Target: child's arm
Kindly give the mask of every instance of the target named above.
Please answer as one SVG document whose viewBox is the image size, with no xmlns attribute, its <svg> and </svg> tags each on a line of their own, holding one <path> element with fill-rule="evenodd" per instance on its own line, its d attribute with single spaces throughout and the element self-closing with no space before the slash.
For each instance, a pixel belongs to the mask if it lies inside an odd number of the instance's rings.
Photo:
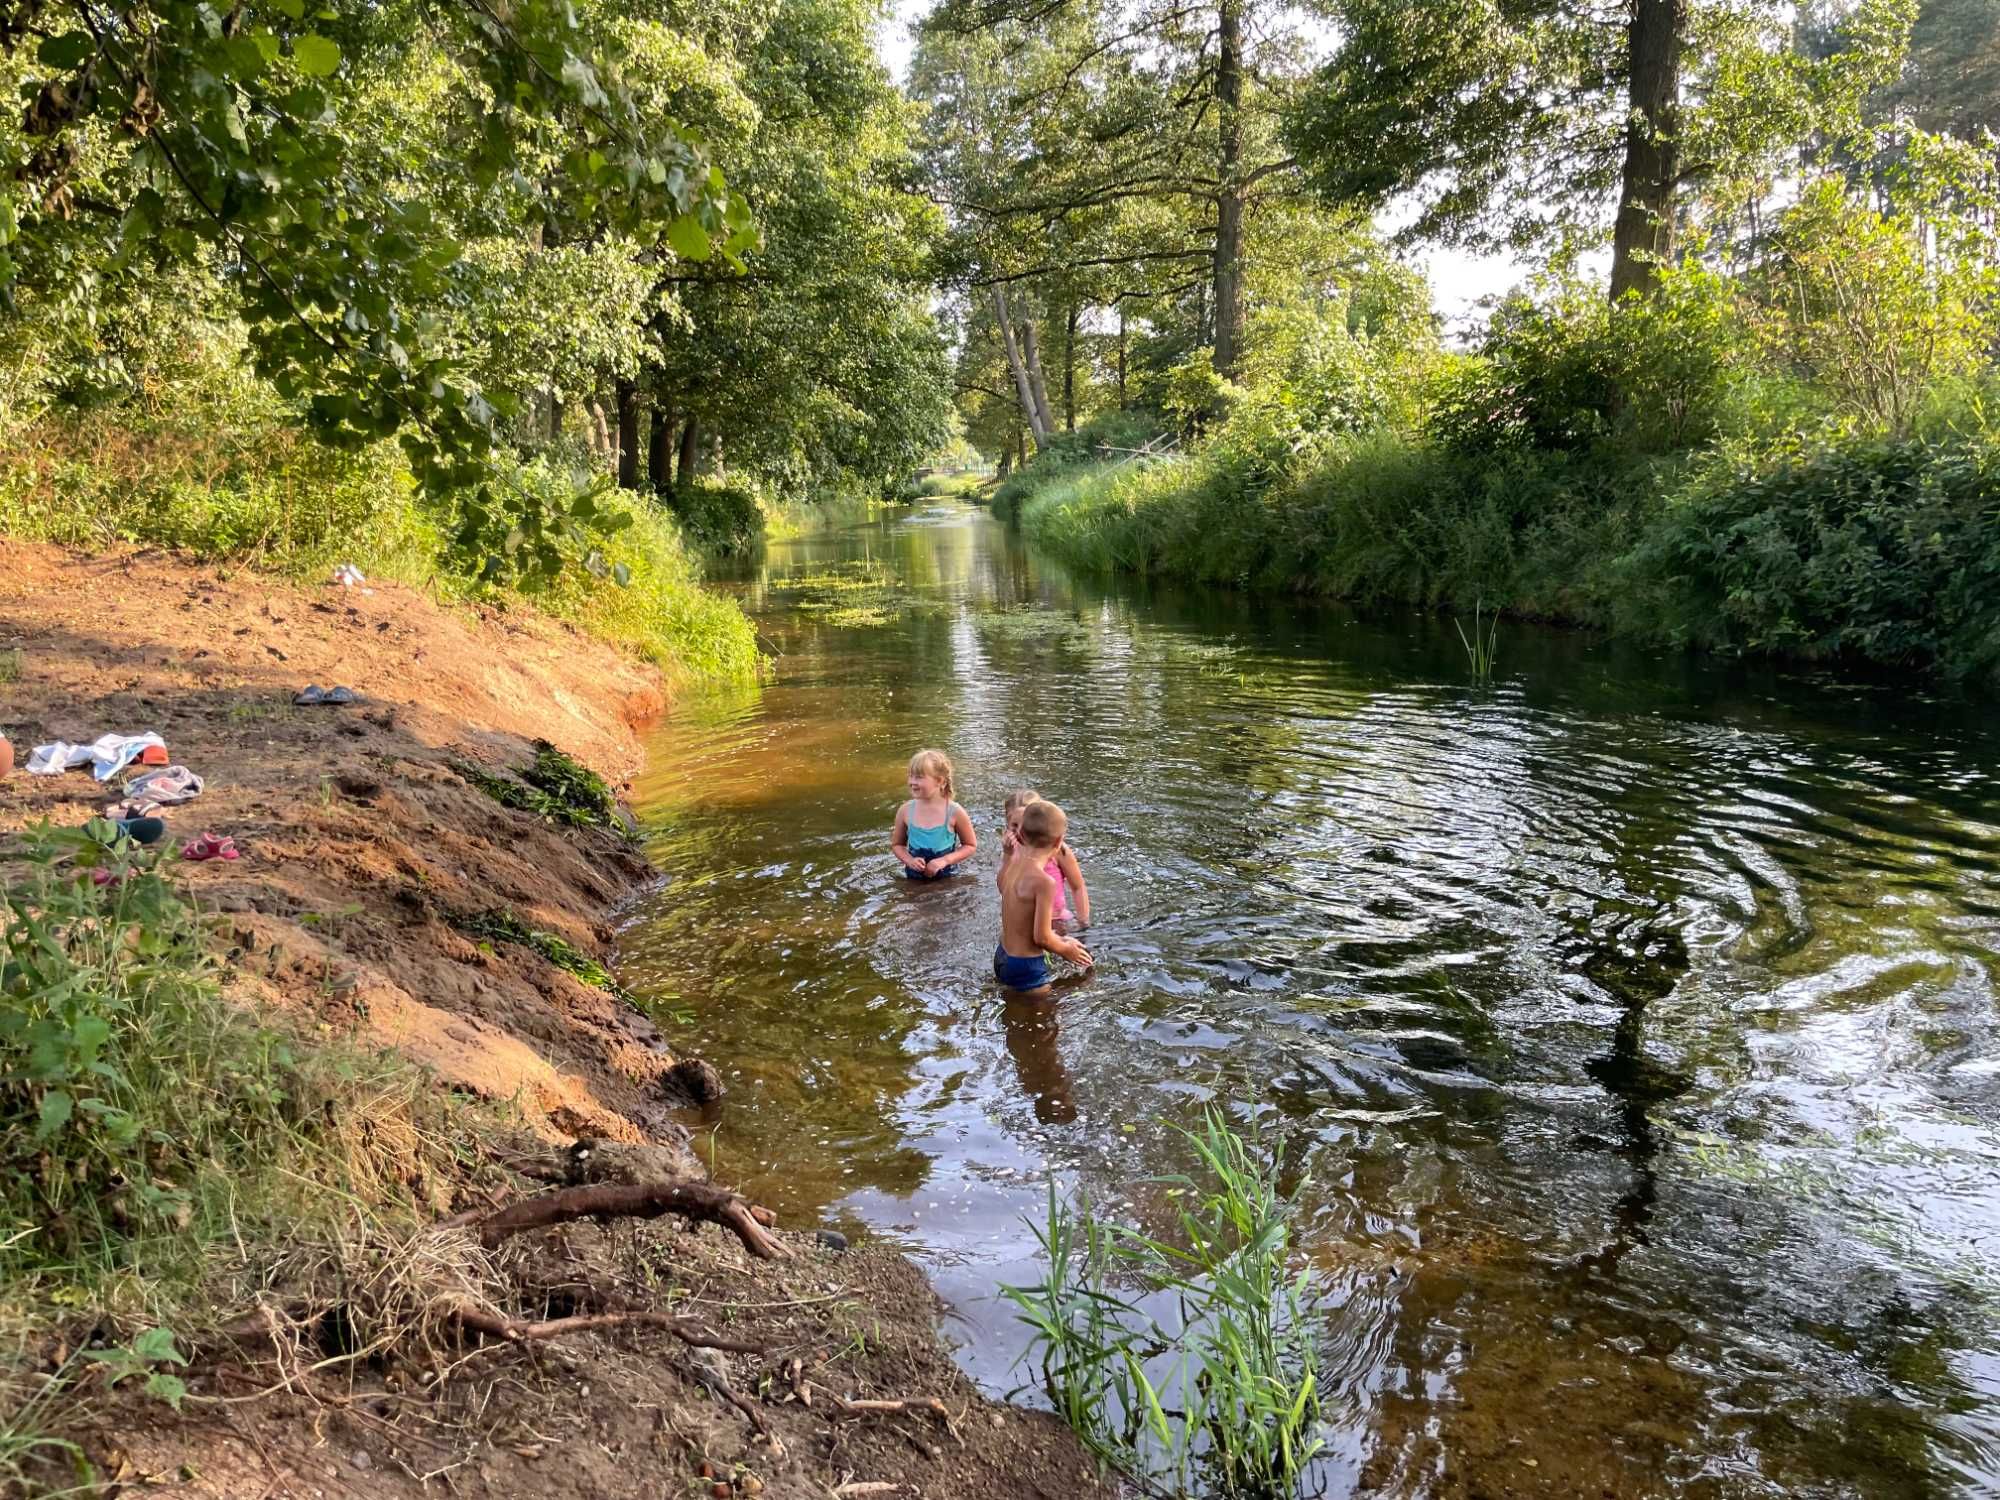
<svg viewBox="0 0 2000 1500">
<path fill-rule="evenodd" d="M 1055 880 L 1037 871 L 1035 907 L 1035 941 L 1043 949 L 1054 952 L 1074 962 L 1087 967 L 1092 965 L 1093 961 L 1087 949 L 1075 939 L 1056 933 L 1053 926 Z"/>
<path fill-rule="evenodd" d="M 1075 895 L 1075 910 L 1078 922 L 1087 927 L 1090 921 L 1090 900 L 1088 890 L 1078 862 L 1073 852 L 1065 842 L 1058 851 L 1059 870 Z"/>
<path fill-rule="evenodd" d="M 959 839 L 959 847 L 950 853 L 930 861 L 934 872 L 963 862 L 973 856 L 977 847 L 977 836 L 970 819 L 964 808 L 954 803 L 949 823 Z"/>
<path fill-rule="evenodd" d="M 909 854 L 907 847 L 907 816 L 908 802 L 899 804 L 895 818 L 892 835 L 892 851 L 903 865 L 908 868 L 917 868 L 921 864 Z"/>
</svg>

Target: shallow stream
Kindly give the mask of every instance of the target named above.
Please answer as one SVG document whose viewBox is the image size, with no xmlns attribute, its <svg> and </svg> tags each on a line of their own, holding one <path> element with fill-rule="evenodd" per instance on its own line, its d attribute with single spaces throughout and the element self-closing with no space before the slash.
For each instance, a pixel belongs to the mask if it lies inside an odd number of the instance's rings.
<svg viewBox="0 0 2000 1500">
<path fill-rule="evenodd" d="M 1149 1179 L 1190 1165 L 1174 1126 L 1225 1099 L 1299 1182 L 1305 1240 L 1335 1291 L 1326 1350 L 1329 1448 L 1316 1480 L 1328 1495 L 1966 1496 L 2000 1492 L 2000 716 L 1914 681 L 1865 683 L 1614 648 L 1587 636 L 1502 622 L 1494 685 L 1476 687 L 1451 622 L 1068 579 L 974 508 L 942 503 L 777 545 L 733 582 L 779 664 L 762 688 L 684 703 L 656 738 L 637 801 L 666 882 L 624 933 L 621 974 L 683 1046 L 721 1065 L 730 1091 L 697 1136 L 717 1173 L 798 1223 L 856 1228 L 903 1244 L 934 1276 L 967 1369 L 1000 1394 L 1027 1382 L 1022 1331 L 995 1286 L 1032 1279 L 1048 1184 L 1152 1223 L 1167 1205 Z M 992 980 L 1000 801 L 1017 784 L 1061 802 L 1092 893 L 1097 974 L 1046 1006 L 1006 1003 Z M 911 751 L 946 748 L 982 844 L 963 879 L 906 883 L 886 846 Z"/>
</svg>

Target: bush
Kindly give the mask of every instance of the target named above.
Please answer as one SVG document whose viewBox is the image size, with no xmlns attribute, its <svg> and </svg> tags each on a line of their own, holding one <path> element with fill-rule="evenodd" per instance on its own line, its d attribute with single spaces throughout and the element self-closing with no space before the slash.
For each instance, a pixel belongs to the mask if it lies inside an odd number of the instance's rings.
<svg viewBox="0 0 2000 1500">
<path fill-rule="evenodd" d="M 1755 467 L 1712 464 L 1666 507 L 1645 539 L 1621 560 L 1618 620 L 1635 632 L 1711 647 L 1942 666 L 1957 672 L 1990 675 L 2000 668 L 2000 450 L 1989 438 L 1942 441 L 1853 440 L 1804 456 Z"/>
<path fill-rule="evenodd" d="M 763 533 L 766 518 L 756 491 L 746 486 L 710 478 L 699 478 L 689 483 L 675 486 L 668 500 L 668 507 L 691 542 L 702 550 L 722 556 L 749 550 Z"/>
<path fill-rule="evenodd" d="M 552 581 L 529 590 L 497 588 L 448 567 L 442 519 L 420 501 L 398 449 L 385 443 L 351 453 L 327 448 L 294 429 L 283 410 L 254 387 L 206 387 L 157 418 L 131 408 L 84 417 L 50 416 L 7 433 L 0 455 L 0 534 L 83 547 L 144 542 L 320 582 L 336 563 L 353 562 L 366 574 L 434 588 L 445 597 L 527 601 L 649 657 L 678 679 L 745 680 L 758 669 L 754 633 L 734 603 L 705 591 L 674 520 L 637 495 L 606 502 L 602 485 L 548 456 L 519 468 L 512 483 L 544 499 L 616 512 L 621 501 L 629 520 L 597 549 L 557 535 L 548 539 L 566 563 Z M 712 512 L 741 505 L 704 500 Z"/>
</svg>

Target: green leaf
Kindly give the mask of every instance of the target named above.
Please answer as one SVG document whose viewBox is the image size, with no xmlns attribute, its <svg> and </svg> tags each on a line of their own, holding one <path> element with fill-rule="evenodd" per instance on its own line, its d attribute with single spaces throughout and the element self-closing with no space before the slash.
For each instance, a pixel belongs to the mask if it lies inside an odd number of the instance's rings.
<svg viewBox="0 0 2000 1500">
<path fill-rule="evenodd" d="M 56 1090 L 44 1095 L 39 1108 L 38 1136 L 46 1140 L 58 1133 L 70 1120 L 73 1110 L 73 1100 L 67 1092 Z"/>
<path fill-rule="evenodd" d="M 280 13 L 289 19 L 295 21 L 303 20 L 304 14 L 304 5 L 303 0 L 271 0 L 273 7 Z"/>
<path fill-rule="evenodd" d="M 711 248 L 710 236 L 699 220 L 692 215 L 681 215 L 668 226 L 666 238 L 677 255 L 684 259 L 698 261 L 707 259 Z"/>
<path fill-rule="evenodd" d="M 187 1391 L 185 1383 L 177 1376 L 166 1373 L 154 1373 L 148 1379 L 144 1387 L 145 1394 L 165 1402 L 176 1411 L 180 1410 L 181 1402 Z"/>
<path fill-rule="evenodd" d="M 187 1362 L 187 1358 L 175 1349 L 175 1337 L 172 1331 L 164 1327 L 155 1327 L 144 1331 L 132 1341 L 131 1348 L 134 1354 L 150 1363 L 165 1362 L 184 1366 Z"/>
<path fill-rule="evenodd" d="M 293 56 L 302 73 L 309 77 L 327 77 L 338 69 L 341 54 L 337 44 L 315 33 L 309 33 L 294 39 Z"/>
<path fill-rule="evenodd" d="M 95 44 L 88 32 L 70 32 L 45 40 L 37 51 L 37 61 L 47 67 L 66 70 L 79 64 L 95 50 Z"/>
</svg>

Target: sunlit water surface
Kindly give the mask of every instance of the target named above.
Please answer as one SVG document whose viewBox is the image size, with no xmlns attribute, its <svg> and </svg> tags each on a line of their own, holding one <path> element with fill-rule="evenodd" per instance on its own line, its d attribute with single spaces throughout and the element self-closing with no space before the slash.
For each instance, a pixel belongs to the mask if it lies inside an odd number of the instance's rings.
<svg viewBox="0 0 2000 1500">
<path fill-rule="evenodd" d="M 1300 1190 L 1305 1244 L 1330 1281 L 1327 1454 L 1314 1481 L 1328 1495 L 1975 1495 L 2000 1489 L 2000 1048 L 1995 1032 L 2000 720 L 1913 682 L 1864 685 L 1613 649 L 1587 638 L 1503 623 L 1496 684 L 1476 689 L 1449 623 L 1072 581 L 971 508 L 939 505 L 780 545 L 736 583 L 778 665 L 762 689 L 684 703 L 656 738 L 637 800 L 666 880 L 624 933 L 622 972 L 683 1045 L 719 1063 L 731 1092 L 703 1126 L 719 1172 L 786 1216 L 891 1238 L 932 1272 L 968 1371 L 998 1393 L 1023 1383 L 1022 1332 L 995 1287 L 1031 1279 L 1049 1183 L 1157 1227 L 1166 1202 L 1148 1180 L 1190 1165 L 1175 1130 L 1213 1099 L 1250 1114 Z M 1065 805 L 1095 904 L 1096 975 L 1047 1007 L 1005 1002 L 992 981 L 1000 798 L 1031 785 Z M 886 847 L 910 752 L 944 746 L 982 841 L 968 876 L 934 887 L 904 882 Z"/>
</svg>

